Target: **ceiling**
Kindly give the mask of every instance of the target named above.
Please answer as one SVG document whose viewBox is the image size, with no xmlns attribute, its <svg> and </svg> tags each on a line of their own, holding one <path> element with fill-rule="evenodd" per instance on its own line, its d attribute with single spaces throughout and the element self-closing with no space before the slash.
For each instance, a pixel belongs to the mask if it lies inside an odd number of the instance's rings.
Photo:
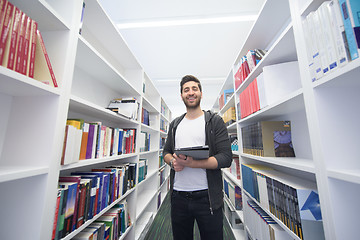
<svg viewBox="0 0 360 240">
<path fill-rule="evenodd" d="M 191 74 L 199 78 L 203 87 L 203 98 L 201 104 L 202 109 L 209 110 L 214 105 L 223 83 L 229 74 L 233 64 L 265 0 L 150 0 L 100 0 L 102 5 L 118 28 L 129 47 L 159 91 L 175 117 L 186 111 L 180 97 L 179 82 L 184 75 Z"/>
</svg>

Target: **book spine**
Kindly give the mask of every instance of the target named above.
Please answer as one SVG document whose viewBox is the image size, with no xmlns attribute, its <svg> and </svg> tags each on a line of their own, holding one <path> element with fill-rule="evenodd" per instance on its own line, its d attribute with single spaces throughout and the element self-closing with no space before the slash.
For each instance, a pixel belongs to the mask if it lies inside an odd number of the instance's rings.
<svg viewBox="0 0 360 240">
<path fill-rule="evenodd" d="M 13 14 L 14 5 L 9 2 L 8 2 L 5 13 L 4 18 L 3 25 L 1 33 L 0 44 L 0 65 L 4 64 L 3 63 L 4 56 L 5 52 L 5 49 L 6 45 L 10 30 L 11 25 L 11 21 Z"/>
<path fill-rule="evenodd" d="M 25 32 L 24 45 L 23 58 L 21 66 L 21 73 L 25 75 L 27 74 L 28 61 L 29 57 L 30 42 L 31 32 L 31 25 L 32 21 L 31 18 L 28 17 L 27 19 Z"/>
<path fill-rule="evenodd" d="M 36 44 L 36 34 L 38 26 L 36 21 L 32 20 L 31 23 L 31 30 L 29 55 L 28 63 L 28 67 L 27 74 L 30 78 L 34 78 L 34 72 L 35 66 L 34 68 L 35 62 Z"/>
<path fill-rule="evenodd" d="M 16 50 L 18 39 L 19 30 L 20 22 L 20 18 L 22 13 L 16 6 L 13 20 L 12 32 L 11 37 L 10 48 L 8 57 L 7 68 L 14 70 L 14 66 L 15 60 Z"/>
<path fill-rule="evenodd" d="M 22 13 L 19 31 L 19 36 L 18 45 L 16 53 L 15 62 L 15 71 L 19 73 L 21 73 L 23 57 L 24 57 L 24 53 L 25 43 L 24 45 L 25 39 L 25 33 L 28 16 L 24 13 Z"/>
</svg>

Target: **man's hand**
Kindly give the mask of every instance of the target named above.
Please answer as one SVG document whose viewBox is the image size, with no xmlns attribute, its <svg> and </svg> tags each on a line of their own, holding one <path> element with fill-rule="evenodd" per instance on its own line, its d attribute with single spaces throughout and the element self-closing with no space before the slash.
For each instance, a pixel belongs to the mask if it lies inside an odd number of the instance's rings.
<svg viewBox="0 0 360 240">
<path fill-rule="evenodd" d="M 173 165 L 173 169 L 177 172 L 182 171 L 184 169 L 185 165 L 181 163 L 184 161 L 187 161 L 183 159 L 187 158 L 183 155 L 181 155 L 183 158 L 178 157 L 174 152 L 173 157 L 172 163 Z"/>
</svg>

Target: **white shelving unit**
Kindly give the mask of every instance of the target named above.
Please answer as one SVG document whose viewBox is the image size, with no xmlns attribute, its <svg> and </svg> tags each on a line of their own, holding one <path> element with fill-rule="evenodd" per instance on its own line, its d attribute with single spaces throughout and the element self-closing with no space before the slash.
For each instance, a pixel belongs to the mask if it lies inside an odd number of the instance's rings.
<svg viewBox="0 0 360 240">
<path fill-rule="evenodd" d="M 171 114 L 156 88 L 135 57 L 99 2 L 95 0 L 85 0 L 84 18 L 81 24 L 83 1 L 31 0 L 27 1 L 9 0 L 36 21 L 44 39 L 45 44 L 59 87 L 54 88 L 0 66 L 0 109 L 1 113 L 0 126 L 0 222 L 0 239 L 51 239 L 55 209 L 57 183 L 60 175 L 66 175 L 72 172 L 126 162 L 138 163 L 140 159 L 148 159 L 148 177 L 93 218 L 63 239 L 70 239 L 113 206 L 117 202 L 127 199 L 132 224 L 120 239 L 137 239 L 144 228 L 143 223 L 156 214 L 158 207 L 158 199 L 163 200 L 167 192 L 169 170 L 167 166 L 159 166 L 160 145 L 160 136 L 166 137 L 166 132 L 160 131 L 160 119 L 164 119 L 167 125 L 171 119 Z M 137 141 L 135 153 L 96 159 L 89 159 L 65 166 L 60 165 L 66 118 L 82 118 L 87 122 L 100 121 L 108 126 L 123 128 L 135 128 L 137 132 L 144 131 L 151 133 L 151 142 L 150 151 L 141 152 Z M 152 119 L 150 126 L 141 123 L 141 110 L 136 120 L 130 120 L 106 109 L 110 100 L 120 97 L 136 97 L 142 107 L 149 111 Z M 164 171 L 164 182 L 160 183 L 160 171 Z M 167 108 L 167 115 L 162 114 L 162 105 Z M 78 33 L 81 26 L 81 35 Z"/>
<path fill-rule="evenodd" d="M 353 239 L 358 238 L 355 223 L 357 219 L 357 214 L 360 210 L 357 200 L 360 195 L 360 164 L 358 155 L 351 149 L 357 149 L 360 143 L 358 136 L 360 128 L 355 122 L 360 116 L 360 110 L 356 105 L 360 100 L 360 83 L 358 79 L 360 71 L 360 60 L 356 59 L 328 74 L 312 83 L 308 66 L 304 33 L 301 21 L 312 11 L 314 11 L 325 1 L 321 0 L 291 0 L 267 0 L 264 4 L 258 18 L 250 32 L 234 64 L 234 67 L 248 51 L 256 48 L 269 50 L 265 56 L 235 92 L 228 103 L 219 110 L 218 99 L 213 108 L 221 115 L 228 109 L 235 106 L 237 114 L 240 93 L 260 74 L 264 66 L 292 61 L 298 61 L 300 70 L 301 88 L 285 96 L 280 100 L 243 119 L 237 116 L 236 124 L 229 126 L 229 132 L 235 132 L 241 136 L 241 127 L 261 120 L 291 120 L 293 142 L 296 153 L 296 158 L 280 158 L 260 157 L 242 153 L 242 138 L 238 136 L 239 146 L 239 152 L 232 153 L 240 156 L 240 163 L 259 164 L 266 165 L 288 174 L 309 180 L 316 183 L 320 199 L 324 230 L 326 239 Z M 233 68 L 224 82 L 220 95 L 224 89 L 234 88 Z M 296 239 L 300 239 L 286 228 L 280 220 L 274 219 L 288 232 L 290 237 Z M 224 177 L 231 179 L 228 172 L 224 171 Z M 234 180 L 235 184 L 242 187 L 242 182 Z M 243 195 L 251 199 L 250 195 L 243 190 Z M 244 223 L 247 230 L 247 222 L 245 217 Z"/>
</svg>

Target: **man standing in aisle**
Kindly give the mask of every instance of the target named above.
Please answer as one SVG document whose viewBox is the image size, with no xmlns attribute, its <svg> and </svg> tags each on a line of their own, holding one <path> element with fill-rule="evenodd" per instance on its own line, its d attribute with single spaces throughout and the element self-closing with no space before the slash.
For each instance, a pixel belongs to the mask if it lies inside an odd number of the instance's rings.
<svg viewBox="0 0 360 240">
<path fill-rule="evenodd" d="M 191 75 L 186 75 L 181 80 L 180 85 L 181 97 L 186 107 L 186 113 L 172 121 L 170 125 L 166 142 L 163 152 L 165 162 L 171 166 L 170 180 L 171 190 L 171 214 L 172 228 L 174 240 L 188 240 L 193 238 L 194 221 L 196 220 L 200 233 L 201 239 L 206 240 L 216 239 L 223 240 L 223 184 L 221 168 L 225 168 L 230 166 L 232 161 L 231 145 L 229 139 L 227 129 L 221 117 L 209 111 L 205 111 L 201 110 L 200 104 L 202 96 L 202 90 L 200 82 L 197 78 Z M 209 158 L 200 160 L 195 160 L 191 157 L 182 155 L 177 156 L 174 152 L 175 148 L 199 146 L 205 145 L 209 145 Z"/>
</svg>

